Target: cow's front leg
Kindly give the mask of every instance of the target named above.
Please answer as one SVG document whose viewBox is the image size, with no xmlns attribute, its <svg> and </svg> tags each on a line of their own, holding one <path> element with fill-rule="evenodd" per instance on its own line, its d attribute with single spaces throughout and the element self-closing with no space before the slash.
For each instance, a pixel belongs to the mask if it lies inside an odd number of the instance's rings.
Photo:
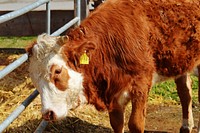
<svg viewBox="0 0 200 133">
<path fill-rule="evenodd" d="M 133 133 L 142 133 L 144 132 L 145 124 L 146 107 L 147 99 L 147 95 L 148 91 L 143 92 L 143 91 L 139 92 L 135 92 L 132 96 L 132 110 L 131 115 L 129 120 L 129 124 L 128 124 L 130 132 Z"/>
<path fill-rule="evenodd" d="M 113 129 L 115 133 L 124 133 L 124 114 L 125 108 L 127 104 L 130 100 L 130 96 L 128 91 L 123 91 L 123 92 L 116 96 L 113 100 L 112 104 L 110 104 L 109 112 L 110 122 Z"/>
<path fill-rule="evenodd" d="M 111 109 L 113 110 L 109 112 L 110 122 L 111 125 L 115 133 L 124 133 L 124 129 L 123 131 L 124 125 L 124 109 L 120 108 L 114 108 L 116 109 Z"/>
<path fill-rule="evenodd" d="M 182 107 L 182 115 L 183 119 L 182 126 L 180 129 L 180 133 L 191 133 L 194 126 L 193 116 L 192 111 L 192 93 L 191 82 L 192 82 L 189 74 L 185 74 L 187 75 L 184 75 L 176 79 L 175 82 L 177 86 L 178 95 L 179 95 Z"/>
</svg>

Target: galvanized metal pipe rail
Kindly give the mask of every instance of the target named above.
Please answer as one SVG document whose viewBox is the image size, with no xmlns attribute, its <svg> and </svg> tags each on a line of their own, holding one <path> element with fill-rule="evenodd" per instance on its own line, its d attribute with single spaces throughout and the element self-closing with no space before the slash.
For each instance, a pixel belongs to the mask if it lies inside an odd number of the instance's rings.
<svg viewBox="0 0 200 133">
<path fill-rule="evenodd" d="M 32 101 L 34 99 L 35 99 L 38 94 L 39 94 L 37 90 L 35 90 L 23 103 L 13 111 L 7 119 L 0 124 L 0 132 L 2 132 L 6 127 L 10 125 L 10 123 L 16 119 L 22 112 Z M 2 75 L 0 75 L 0 77 L 4 77 L 7 73 L 7 71 L 11 71 L 13 70 L 25 62 L 28 58 L 28 54 L 27 53 L 23 55 L 19 58 L 19 59 L 9 65 L 4 69 L 0 71 L 1 74 L 4 74 Z M 75 18 L 67 24 L 62 27 L 56 31 L 51 35 L 55 36 L 61 34 L 63 32 L 68 28 L 74 24 L 77 23 L 78 19 L 79 20 L 77 17 Z M 41 131 L 43 131 L 47 124 L 47 122 L 43 120 L 40 124 L 38 128 L 37 128 L 35 132 L 38 133 Z M 22 104 L 25 103 L 26 103 L 26 105 Z M 6 69 L 8 70 L 5 70 Z"/>
<path fill-rule="evenodd" d="M 6 120 L 3 121 L 0 125 L 0 133 L 4 131 L 2 130 L 5 130 L 7 127 L 8 126 L 17 118 L 28 105 L 36 98 L 38 94 L 39 94 L 37 90 L 35 90 L 27 99 L 23 101 L 21 105 L 18 106 L 15 110 L 16 111 L 14 111 L 8 116 Z"/>
<path fill-rule="evenodd" d="M 34 133 L 42 133 L 45 129 L 48 124 L 48 122 L 44 120 L 43 119 L 37 128 Z"/>
<path fill-rule="evenodd" d="M 11 72 L 25 62 L 28 58 L 28 54 L 27 53 L 23 55 L 18 59 L 14 61 L 14 62 L 10 64 L 6 67 L 0 71 L 0 79 L 1 79 Z"/>
<path fill-rule="evenodd" d="M 14 11 L 5 15 L 0 16 L 0 23 L 2 23 L 8 21 L 25 13 L 28 12 L 28 9 L 31 10 L 47 2 L 48 2 L 46 6 L 47 14 L 47 33 L 50 34 L 50 5 L 49 0 L 37 0 L 39 1 L 32 4 L 34 5 L 30 5 L 22 9 L 20 9 L 16 11 Z M 2 132 L 20 115 L 23 111 L 37 96 L 39 94 L 37 90 L 35 90 L 28 98 L 23 101 L 21 105 L 16 108 L 0 125 L 0 132 Z M 28 58 L 28 54 L 27 53 L 23 55 L 18 59 L 0 71 L 0 79 L 1 79 L 15 69 L 25 62 Z M 76 6 L 73 8 L 77 10 L 74 12 L 79 12 L 75 18 L 73 19 L 68 23 L 53 33 L 52 36 L 56 36 L 59 35 L 70 27 L 75 24 L 75 23 L 80 24 L 80 6 L 81 0 L 77 0 L 75 1 L 79 4 L 73 4 Z M 41 133 L 49 123 L 44 120 L 43 120 L 35 131 L 35 133 Z M 76 7 L 77 6 L 79 7 Z"/>
<path fill-rule="evenodd" d="M 50 22 L 51 17 L 51 13 L 50 6 L 51 6 L 50 2 L 47 2 L 46 5 L 46 33 L 48 34 L 52 34 L 50 33 L 51 31 L 50 32 L 51 27 L 51 20 Z"/>
<path fill-rule="evenodd" d="M 77 23 L 80 19 L 77 17 L 76 17 L 70 21 L 62 27 L 58 29 L 58 30 L 51 34 L 51 36 L 55 36 L 59 35 L 65 31 L 65 30 L 69 28 L 73 25 Z"/>
<path fill-rule="evenodd" d="M 74 0 L 74 15 L 80 19 L 77 23 L 77 25 L 80 25 L 81 19 L 81 0 Z"/>
<path fill-rule="evenodd" d="M 22 8 L 6 14 L 5 15 L 1 15 L 0 18 L 0 23 L 1 23 L 5 22 L 22 15 L 42 5 L 46 3 L 46 10 L 47 14 L 46 21 L 47 25 L 46 23 L 46 31 L 49 35 L 50 33 L 50 15 L 51 17 L 50 8 L 50 3 L 49 1 L 51 0 L 38 0 L 38 1 Z M 1 79 L 18 67 L 25 62 L 28 58 L 28 54 L 25 54 L 23 55 L 17 60 L 3 69 L 3 70 L 0 71 L 0 79 Z"/>
<path fill-rule="evenodd" d="M 18 10 L 16 10 L 12 12 L 8 13 L 4 15 L 1 15 L 0 18 L 0 23 L 3 23 L 10 20 L 22 15 L 30 11 L 31 10 L 32 10 L 40 6 L 41 5 L 42 5 L 50 1 L 51 0 L 38 0 L 38 1 L 22 8 Z"/>
</svg>

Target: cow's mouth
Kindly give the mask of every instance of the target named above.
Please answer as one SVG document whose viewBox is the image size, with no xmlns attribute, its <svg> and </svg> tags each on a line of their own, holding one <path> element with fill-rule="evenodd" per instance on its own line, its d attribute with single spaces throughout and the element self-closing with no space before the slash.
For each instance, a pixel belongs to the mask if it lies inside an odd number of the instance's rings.
<svg viewBox="0 0 200 133">
<path fill-rule="evenodd" d="M 43 119 L 47 121 L 52 122 L 57 120 L 57 117 L 55 113 L 53 112 L 55 111 L 49 110 L 47 111 L 42 115 Z"/>
</svg>

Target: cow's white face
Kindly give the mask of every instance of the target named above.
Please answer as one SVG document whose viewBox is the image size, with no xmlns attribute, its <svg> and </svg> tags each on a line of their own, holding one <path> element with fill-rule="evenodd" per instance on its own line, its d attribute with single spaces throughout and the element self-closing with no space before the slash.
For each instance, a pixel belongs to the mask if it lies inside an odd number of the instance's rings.
<svg viewBox="0 0 200 133">
<path fill-rule="evenodd" d="M 58 37 L 53 37 L 43 34 L 38 37 L 37 44 L 34 45 L 32 49 L 32 54 L 30 58 L 30 65 L 29 69 L 31 78 L 33 83 L 39 92 L 41 97 L 42 105 L 42 110 L 43 118 L 47 120 L 56 120 L 65 117 L 70 109 L 77 107 L 78 105 L 86 102 L 86 98 L 84 97 L 83 90 L 83 78 L 81 74 L 69 68 L 63 58 L 60 52 L 62 48 L 57 42 Z"/>
</svg>

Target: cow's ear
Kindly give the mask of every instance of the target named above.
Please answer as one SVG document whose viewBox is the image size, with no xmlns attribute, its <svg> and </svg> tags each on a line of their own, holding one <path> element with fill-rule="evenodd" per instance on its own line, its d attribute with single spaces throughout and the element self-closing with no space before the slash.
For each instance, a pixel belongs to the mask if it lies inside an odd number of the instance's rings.
<svg viewBox="0 0 200 133">
<path fill-rule="evenodd" d="M 96 48 L 96 45 L 92 42 L 86 42 L 84 43 L 80 46 L 78 47 L 77 51 L 80 53 L 88 52 L 89 53 L 93 52 Z"/>
<path fill-rule="evenodd" d="M 35 40 L 34 42 L 33 42 L 27 46 L 26 47 L 25 49 L 28 54 L 28 55 L 32 55 L 32 50 L 35 44 L 36 45 L 37 44 Z"/>
<path fill-rule="evenodd" d="M 77 52 L 78 50 L 78 58 L 79 64 L 89 64 L 90 60 L 91 60 L 92 54 L 93 52 L 96 48 L 95 44 L 91 42 L 87 42 L 83 44 L 79 47 L 78 46 Z"/>
<path fill-rule="evenodd" d="M 69 39 L 69 37 L 67 36 L 58 36 L 57 39 L 57 44 L 61 46 L 63 46 Z"/>
</svg>

